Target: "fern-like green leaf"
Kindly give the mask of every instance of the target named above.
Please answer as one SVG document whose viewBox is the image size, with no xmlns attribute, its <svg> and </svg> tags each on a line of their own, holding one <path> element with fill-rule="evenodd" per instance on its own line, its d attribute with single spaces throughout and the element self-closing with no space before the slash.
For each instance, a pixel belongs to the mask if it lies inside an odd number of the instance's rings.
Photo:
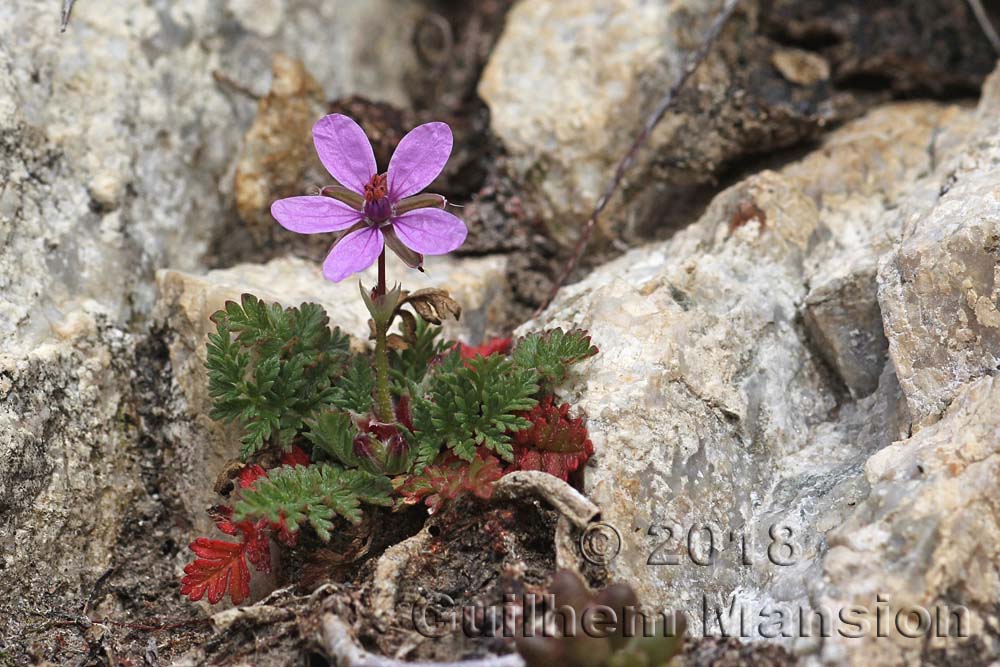
<svg viewBox="0 0 1000 667">
<path fill-rule="evenodd" d="M 414 425 L 418 433 L 418 463 L 422 465 L 429 461 L 435 442 L 444 444 L 463 460 L 472 461 L 478 447 L 484 446 L 509 461 L 513 458 L 511 433 L 529 427 L 528 421 L 517 413 L 529 410 L 538 403 L 533 397 L 539 389 L 537 372 L 531 368 L 518 368 L 511 360 L 499 355 L 480 357 L 463 363 L 457 351 L 448 356 L 430 380 L 429 392 L 414 405 Z"/>
<path fill-rule="evenodd" d="M 329 541 L 334 517 L 338 515 L 357 525 L 362 519 L 361 503 L 391 507 L 392 485 L 388 478 L 358 470 L 345 470 L 339 466 L 321 463 L 308 466 L 286 466 L 269 471 L 267 477 L 257 480 L 252 488 L 244 489 L 235 507 L 235 521 L 265 519 L 274 523 L 285 525 L 289 531 L 296 532 L 302 524 L 308 523 L 322 540 Z"/>
<path fill-rule="evenodd" d="M 306 421 L 337 398 L 332 384 L 342 372 L 348 355 L 348 338 L 338 330 L 329 328 L 327 315 L 319 305 L 311 304 L 286 309 L 277 304 L 267 304 L 246 293 L 239 303 L 229 302 L 212 316 L 218 330 L 209 336 L 207 363 L 210 394 L 213 400 L 212 417 L 217 420 L 240 423 L 244 429 L 242 456 L 246 459 L 267 446 L 276 445 L 287 450 L 296 436 L 304 430 Z"/>
<path fill-rule="evenodd" d="M 518 340 L 512 354 L 513 361 L 518 367 L 534 369 L 540 377 L 543 384 L 548 387 L 559 384 L 565 380 L 570 366 L 597 354 L 599 350 L 591 344 L 590 336 L 584 330 L 572 330 L 567 333 L 558 328 L 538 333 L 532 333 Z"/>
<path fill-rule="evenodd" d="M 356 468 L 361 466 L 361 460 L 355 455 L 353 445 L 354 439 L 358 433 L 358 429 L 349 415 L 338 411 L 330 411 L 322 414 L 316 419 L 308 423 L 310 430 L 305 434 L 306 438 L 314 444 L 316 449 L 338 462 L 346 466 Z"/>
<path fill-rule="evenodd" d="M 331 403 L 339 408 L 359 414 L 367 413 L 371 409 L 375 380 L 370 361 L 364 355 L 355 355 L 343 374 L 337 381 L 332 391 Z"/>
</svg>

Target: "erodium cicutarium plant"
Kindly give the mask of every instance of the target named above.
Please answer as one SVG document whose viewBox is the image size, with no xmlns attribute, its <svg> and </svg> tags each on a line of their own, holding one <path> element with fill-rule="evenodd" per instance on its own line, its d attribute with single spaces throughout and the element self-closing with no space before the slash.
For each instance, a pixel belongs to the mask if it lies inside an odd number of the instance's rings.
<svg viewBox="0 0 1000 667">
<path fill-rule="evenodd" d="M 272 572 L 272 548 L 306 550 L 296 562 L 308 561 L 308 550 L 342 530 L 367 530 L 374 522 L 362 520 L 368 512 L 387 519 L 407 505 L 424 504 L 430 512 L 440 511 L 462 493 L 488 502 L 497 479 L 516 470 L 540 470 L 568 481 L 594 452 L 583 419 L 553 397 L 556 387 L 568 379 L 571 368 L 598 352 L 586 332 L 553 330 L 472 345 L 440 339 L 444 320 L 460 318 L 461 308 L 445 289 L 431 288 L 408 292 L 399 285 L 387 289 L 385 253 L 390 248 L 412 269 L 422 269 L 425 255 L 441 255 L 457 249 L 468 235 L 464 222 L 447 211 L 444 196 L 420 193 L 438 176 L 452 152 L 452 132 L 445 123 L 429 123 L 415 128 L 401 140 L 385 172 L 380 172 L 367 136 L 352 119 L 334 114 L 315 123 L 313 143 L 335 182 L 314 195 L 275 200 L 271 209 L 276 220 L 290 232 L 335 235 L 322 272 L 326 280 L 339 281 L 378 262 L 377 284 L 359 287 L 370 318 L 371 351 L 359 352 L 316 303 L 283 308 L 247 294 L 211 316 L 217 330 L 208 337 L 207 364 L 213 419 L 237 425 L 242 434 L 241 457 L 223 470 L 215 487 L 223 499 L 209 511 L 220 532 L 236 540 L 198 538 L 190 546 L 198 558 L 186 566 L 181 591 L 192 599 L 219 602 L 227 593 L 237 605 L 249 597 L 251 571 Z"/>
</svg>

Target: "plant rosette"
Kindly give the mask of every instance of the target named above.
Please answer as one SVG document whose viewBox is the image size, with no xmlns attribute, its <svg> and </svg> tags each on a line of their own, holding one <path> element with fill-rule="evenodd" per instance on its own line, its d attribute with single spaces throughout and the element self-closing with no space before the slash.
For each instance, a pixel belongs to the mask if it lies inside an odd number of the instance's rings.
<svg viewBox="0 0 1000 667">
<path fill-rule="evenodd" d="M 461 308 L 444 289 L 407 290 L 386 287 L 385 254 L 388 247 L 416 271 L 422 269 L 424 255 L 449 253 L 465 241 L 466 225 L 446 210 L 445 198 L 420 192 L 439 175 L 451 152 L 452 138 L 449 126 L 436 122 L 414 128 L 400 143 L 385 173 L 378 172 L 371 146 L 360 127 L 343 115 L 322 118 L 314 128 L 315 146 L 323 164 L 338 183 L 323 188 L 318 195 L 286 198 L 272 204 L 272 215 L 293 233 L 337 233 L 322 270 L 326 280 L 339 281 L 378 262 L 378 281 L 373 287 L 360 286 L 360 295 L 370 313 L 371 348 L 363 353 L 351 352 L 348 336 L 332 325 L 322 307 L 312 303 L 289 308 L 245 294 L 211 316 L 216 329 L 208 339 L 207 364 L 213 419 L 237 425 L 242 433 L 241 460 L 228 468 L 218 487 L 229 497 L 210 511 L 220 532 L 233 539 L 198 538 L 189 546 L 197 558 L 185 567 L 181 592 L 194 601 L 220 602 L 227 593 L 235 605 L 249 599 L 251 569 L 269 573 L 272 540 L 292 550 L 330 541 L 337 530 L 362 525 L 366 513 L 379 506 L 394 511 L 422 503 L 433 514 L 465 493 L 488 501 L 499 478 L 516 470 L 540 470 L 566 481 L 594 452 L 582 417 L 554 397 L 555 387 L 566 380 L 574 365 L 598 353 L 585 331 L 556 329 L 472 346 L 441 339 L 441 324 L 461 316 Z"/>
</svg>

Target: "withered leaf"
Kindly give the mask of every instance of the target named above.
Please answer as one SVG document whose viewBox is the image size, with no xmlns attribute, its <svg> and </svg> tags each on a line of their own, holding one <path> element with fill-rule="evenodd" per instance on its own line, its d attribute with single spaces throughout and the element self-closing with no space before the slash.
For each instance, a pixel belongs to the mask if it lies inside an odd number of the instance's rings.
<svg viewBox="0 0 1000 667">
<path fill-rule="evenodd" d="M 446 290 L 434 288 L 427 288 L 409 294 L 400 304 L 409 303 L 420 317 L 431 324 L 438 325 L 442 324 L 443 320 L 450 318 L 459 319 L 461 314 L 461 306 L 452 298 Z"/>
<path fill-rule="evenodd" d="M 410 348 L 410 344 L 405 339 L 405 338 L 397 334 L 390 334 L 387 338 L 387 344 L 389 349 L 393 350 L 402 351 Z"/>
<path fill-rule="evenodd" d="M 412 345 L 416 343 L 416 332 L 417 324 L 415 315 L 407 310 L 400 310 L 399 315 L 401 319 L 400 328 L 403 339 Z"/>
</svg>

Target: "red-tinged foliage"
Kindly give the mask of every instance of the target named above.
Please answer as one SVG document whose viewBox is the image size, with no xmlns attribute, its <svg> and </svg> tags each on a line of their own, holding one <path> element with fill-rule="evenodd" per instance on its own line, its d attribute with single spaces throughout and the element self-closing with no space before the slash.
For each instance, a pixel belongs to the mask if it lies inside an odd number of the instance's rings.
<svg viewBox="0 0 1000 667">
<path fill-rule="evenodd" d="M 208 508 L 208 513 L 215 523 L 217 528 L 222 532 L 228 535 L 235 536 L 239 531 L 236 524 L 232 521 L 233 511 L 232 507 L 225 505 L 216 505 Z"/>
<path fill-rule="evenodd" d="M 302 448 L 297 445 L 293 445 L 292 449 L 288 452 L 285 452 L 281 455 L 280 460 L 281 465 L 290 466 L 306 466 L 311 465 L 312 461 L 309 455 Z"/>
<path fill-rule="evenodd" d="M 279 541 L 289 547 L 295 547 L 297 543 L 299 533 L 296 531 L 294 532 L 289 529 L 286 518 L 282 516 L 279 523 L 271 525 L 272 529 L 276 531 L 275 535 Z"/>
<path fill-rule="evenodd" d="M 511 349 L 513 341 L 511 338 L 494 338 L 478 346 L 471 346 L 460 342 L 458 343 L 460 355 L 463 360 L 470 360 L 480 356 L 486 357 L 495 354 L 508 354 Z"/>
<path fill-rule="evenodd" d="M 546 396 L 530 411 L 522 415 L 531 422 L 531 427 L 514 434 L 515 470 L 541 470 L 567 481 L 569 475 L 587 461 L 593 453 L 593 446 L 582 418 L 569 419 L 569 405 L 565 403 L 556 407 L 552 396 Z"/>
<path fill-rule="evenodd" d="M 258 572 L 267 573 L 271 572 L 270 542 L 265 527 L 268 523 L 262 520 L 255 524 L 249 521 L 245 521 L 237 524 L 244 536 L 245 553 L 248 560 Z"/>
<path fill-rule="evenodd" d="M 245 543 L 235 543 L 205 538 L 198 538 L 189 546 L 199 558 L 184 568 L 185 575 L 182 580 L 181 593 L 193 601 L 199 601 L 207 592 L 208 601 L 213 604 L 219 603 L 228 591 L 233 604 L 241 604 L 249 595 L 250 573 L 245 560 Z"/>
<path fill-rule="evenodd" d="M 238 479 L 239 487 L 243 489 L 247 488 L 251 488 L 256 480 L 267 475 L 265 469 L 259 465 L 255 464 L 245 466 L 240 472 Z"/>
<path fill-rule="evenodd" d="M 268 522 L 232 522 L 233 510 L 230 506 L 219 505 L 208 510 L 220 531 L 228 535 L 241 535 L 242 539 L 239 543 L 203 538 L 198 538 L 190 544 L 190 549 L 199 557 L 184 568 L 185 575 L 182 580 L 181 593 L 193 601 L 198 601 L 208 594 L 208 601 L 213 604 L 218 603 L 228 591 L 233 604 L 241 604 L 249 595 L 250 572 L 247 564 L 248 560 L 257 571 L 267 573 L 271 571 L 270 544 L 266 530 Z"/>
<path fill-rule="evenodd" d="M 410 466 L 410 444 L 399 425 L 409 432 L 414 430 L 409 397 L 404 395 L 399 398 L 395 407 L 396 424 L 382 423 L 370 415 L 354 420 L 359 432 L 353 441 L 353 454 L 360 458 L 367 459 L 372 467 L 387 475 L 404 473 Z"/>
<path fill-rule="evenodd" d="M 433 514 L 445 503 L 464 493 L 472 493 L 485 500 L 492 496 L 494 483 L 502 476 L 503 471 L 499 461 L 496 457 L 481 449 L 471 463 L 447 454 L 436 463 L 425 468 L 420 474 L 408 476 L 397 488 L 407 504 L 415 504 L 423 500 Z"/>
</svg>

